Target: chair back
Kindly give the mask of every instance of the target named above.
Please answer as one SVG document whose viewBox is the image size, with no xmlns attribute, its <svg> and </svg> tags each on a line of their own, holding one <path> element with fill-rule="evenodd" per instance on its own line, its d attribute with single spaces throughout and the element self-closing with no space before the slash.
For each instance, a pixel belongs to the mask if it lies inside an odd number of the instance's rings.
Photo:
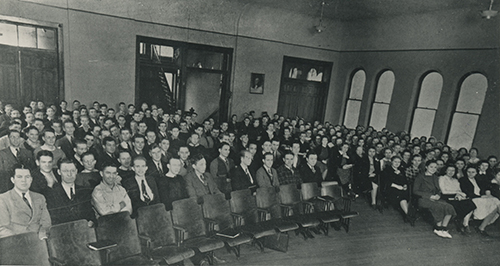
<svg viewBox="0 0 500 266">
<path fill-rule="evenodd" d="M 0 238 L 0 265 L 50 265 L 48 258 L 49 258 L 45 241 L 39 239 L 38 233 L 33 232 L 26 233 Z"/>
<path fill-rule="evenodd" d="M 302 199 L 301 200 L 301 195 L 299 190 L 297 189 L 296 184 L 288 184 L 286 185 L 282 185 L 281 184 L 279 193 L 280 201 L 283 204 L 290 205 L 294 205 L 300 203 Z"/>
<path fill-rule="evenodd" d="M 151 244 L 151 248 L 154 249 L 158 247 L 169 245 L 176 244 L 175 232 L 172 226 L 172 220 L 170 211 L 166 211 L 165 206 L 163 203 L 156 204 L 142 207 L 138 209 L 138 216 L 136 220 L 138 231 L 139 234 L 152 238 Z"/>
<path fill-rule="evenodd" d="M 47 242 L 48 249 L 50 256 L 62 261 L 68 265 L 101 265 L 100 255 L 98 251 L 93 251 L 87 247 L 88 243 L 96 242 L 96 236 L 94 228 L 89 228 L 87 220 L 79 220 L 55 225 L 50 227 Z"/>
<path fill-rule="evenodd" d="M 341 199 L 342 197 L 342 190 L 341 186 L 337 185 L 328 185 L 322 187 L 321 195 L 324 196 L 329 196 L 335 199 Z"/>
<path fill-rule="evenodd" d="M 111 262 L 124 258 L 136 255 L 141 254 L 141 247 L 137 230 L 136 221 L 131 218 L 129 212 L 125 211 L 99 217 L 98 222 L 98 226 L 96 229 L 97 240 L 110 240 L 118 243 L 117 247 L 111 248 L 109 252 L 109 262 Z"/>
<path fill-rule="evenodd" d="M 265 209 L 269 211 L 271 215 L 271 218 L 282 218 L 280 204 L 278 196 L 274 187 L 261 187 L 263 188 L 258 188 L 256 191 L 256 199 L 257 207 L 260 208 Z"/>
<path fill-rule="evenodd" d="M 321 194 L 320 188 L 319 188 L 317 183 L 316 182 L 313 182 L 309 183 L 302 183 L 301 186 L 301 190 L 300 188 L 301 194 L 303 199 L 306 200 L 320 196 Z"/>
<path fill-rule="evenodd" d="M 206 218 L 215 220 L 218 224 L 219 229 L 217 230 L 221 231 L 228 228 L 233 228 L 234 224 L 232 216 L 229 202 L 225 198 L 225 194 L 208 194 L 203 196 L 203 205 L 202 203 L 203 216 Z"/>
<path fill-rule="evenodd" d="M 187 230 L 187 235 L 186 240 L 194 237 L 206 235 L 206 227 L 205 223 L 203 219 L 203 213 L 201 207 L 197 202 L 196 198 L 186 198 L 188 199 L 177 200 L 172 203 L 173 208 L 172 213 L 172 217 L 174 225 L 177 225 Z"/>
<path fill-rule="evenodd" d="M 258 222 L 258 214 L 256 211 L 257 205 L 256 198 L 248 188 L 243 190 L 233 191 L 231 193 L 231 197 L 230 201 L 231 211 L 240 215 L 243 215 L 245 224 L 254 224 Z"/>
</svg>

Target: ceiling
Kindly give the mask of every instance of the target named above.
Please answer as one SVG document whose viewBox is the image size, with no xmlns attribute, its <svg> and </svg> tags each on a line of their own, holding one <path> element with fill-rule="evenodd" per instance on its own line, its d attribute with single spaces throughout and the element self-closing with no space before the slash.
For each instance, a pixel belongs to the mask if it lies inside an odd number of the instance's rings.
<svg viewBox="0 0 500 266">
<path fill-rule="evenodd" d="M 474 12 L 488 9 L 491 0 L 324 0 L 325 4 L 324 9 L 324 16 L 331 19 L 340 20 L 355 20 L 375 18 L 384 18 L 415 13 L 427 13 L 445 10 L 460 9 L 469 9 Z M 298 13 L 313 16 L 320 16 L 322 0 L 239 0 L 240 2 L 272 7 L 273 8 L 289 10 Z M 500 2 L 494 3 L 493 8 L 499 10 Z"/>
</svg>

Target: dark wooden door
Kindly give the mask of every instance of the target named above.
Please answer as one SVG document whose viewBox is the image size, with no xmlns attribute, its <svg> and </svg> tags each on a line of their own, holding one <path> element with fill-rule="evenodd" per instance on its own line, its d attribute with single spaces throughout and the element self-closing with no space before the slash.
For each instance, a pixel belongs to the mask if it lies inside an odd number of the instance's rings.
<svg viewBox="0 0 500 266">
<path fill-rule="evenodd" d="M 298 117 L 303 118 L 307 121 L 319 120 L 323 121 L 326 105 L 326 100 L 328 96 L 328 91 L 332 66 L 332 62 L 327 62 L 297 58 L 289 57 L 285 56 L 283 63 L 282 74 L 278 105 L 278 112 L 286 117 Z"/>
</svg>

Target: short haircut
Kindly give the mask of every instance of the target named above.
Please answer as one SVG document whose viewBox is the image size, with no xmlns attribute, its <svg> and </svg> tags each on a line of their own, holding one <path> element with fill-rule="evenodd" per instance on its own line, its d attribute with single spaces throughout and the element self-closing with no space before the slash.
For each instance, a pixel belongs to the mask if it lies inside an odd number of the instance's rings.
<svg viewBox="0 0 500 266">
<path fill-rule="evenodd" d="M 64 158 L 66 159 L 59 160 L 57 163 L 58 170 L 59 169 L 61 169 L 61 165 L 64 164 L 71 164 L 75 166 L 76 168 L 76 165 L 74 161 L 70 159 Z"/>
<path fill-rule="evenodd" d="M 134 157 L 132 161 L 134 166 L 136 163 L 136 161 L 144 161 L 147 165 L 147 161 L 145 157 L 143 156 L 138 156 Z"/>
<path fill-rule="evenodd" d="M 145 136 L 144 136 L 140 134 L 137 134 L 132 137 L 132 142 L 133 142 L 137 141 L 135 140 L 141 138 L 145 141 Z"/>
<path fill-rule="evenodd" d="M 81 158 L 82 160 L 86 157 L 89 156 L 93 156 L 95 160 L 95 155 L 91 152 L 86 152 L 82 154 Z"/>
<path fill-rule="evenodd" d="M 73 147 L 76 148 L 77 148 L 78 143 L 79 144 L 83 144 L 87 145 L 87 142 L 85 140 L 79 139 L 75 139 L 73 143 Z"/>
<path fill-rule="evenodd" d="M 270 157 L 274 158 L 274 155 L 272 153 L 268 152 L 266 152 L 265 154 L 264 152 L 263 159 L 264 161 L 266 157 L 267 156 L 272 156 Z"/>
<path fill-rule="evenodd" d="M 36 160 L 39 161 L 42 156 L 46 156 L 52 158 L 53 160 L 54 156 L 53 153 L 50 151 L 46 150 L 42 150 L 38 152 L 36 156 Z"/>
<path fill-rule="evenodd" d="M 317 153 L 313 151 L 309 151 L 306 155 L 306 158 L 310 158 L 311 155 L 316 155 L 317 157 Z"/>
<path fill-rule="evenodd" d="M 102 142 L 103 146 L 104 146 L 109 142 L 114 142 L 116 143 L 115 139 L 113 137 L 109 136 L 108 136 L 104 138 Z"/>
<path fill-rule="evenodd" d="M 196 164 L 201 160 L 206 158 L 200 153 L 196 154 L 191 158 L 191 164 L 194 165 Z"/>
<path fill-rule="evenodd" d="M 107 168 L 110 167 L 118 168 L 118 167 L 114 162 L 110 161 L 106 161 L 101 165 L 100 170 L 103 171 Z"/>
</svg>

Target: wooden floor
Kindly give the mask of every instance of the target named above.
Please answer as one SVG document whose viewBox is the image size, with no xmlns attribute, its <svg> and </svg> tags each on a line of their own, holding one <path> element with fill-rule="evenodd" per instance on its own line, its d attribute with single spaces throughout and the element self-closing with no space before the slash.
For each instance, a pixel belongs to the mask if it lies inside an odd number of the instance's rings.
<svg viewBox="0 0 500 266">
<path fill-rule="evenodd" d="M 331 230 L 329 236 L 315 235 L 315 239 L 305 240 L 301 237 L 290 234 L 289 248 L 287 253 L 280 252 L 267 249 L 262 253 L 250 245 L 244 245 L 241 249 L 241 256 L 238 261 L 233 254 L 229 254 L 224 250 L 217 251 L 217 256 L 227 260 L 223 265 L 285 265 L 289 266 L 298 265 L 468 265 L 500 265 L 500 225 L 498 221 L 486 228 L 492 237 L 486 238 L 474 232 L 469 236 L 463 236 L 451 228 L 450 232 L 454 239 L 444 239 L 437 236 L 432 232 L 432 225 L 419 217 L 414 228 L 404 222 L 400 216 L 394 209 L 386 209 L 382 214 L 377 211 L 370 209 L 364 201 L 359 199 L 352 204 L 352 209 L 359 212 L 361 216 L 351 219 L 351 229 L 349 233 Z"/>
</svg>

